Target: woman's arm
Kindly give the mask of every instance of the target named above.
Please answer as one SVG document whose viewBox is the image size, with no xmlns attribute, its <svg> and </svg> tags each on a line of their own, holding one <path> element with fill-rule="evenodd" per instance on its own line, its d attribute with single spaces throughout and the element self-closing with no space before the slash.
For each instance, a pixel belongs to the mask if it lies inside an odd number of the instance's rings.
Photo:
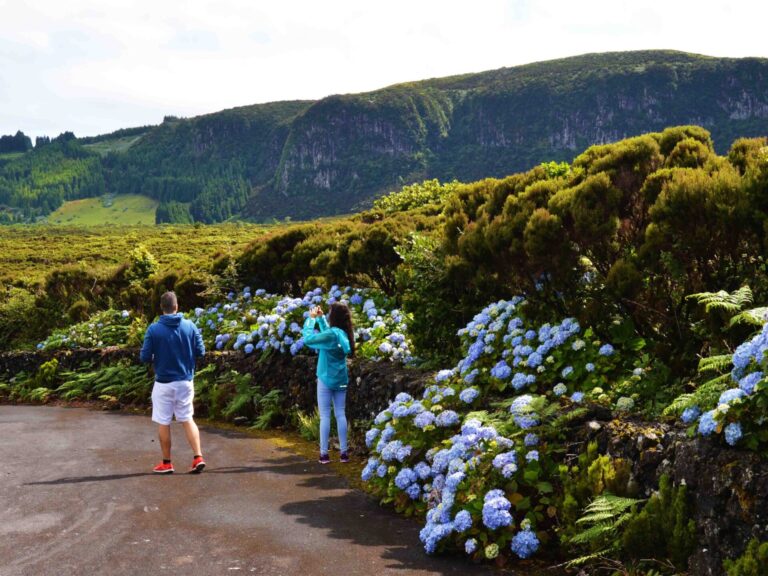
<svg viewBox="0 0 768 576">
<path fill-rule="evenodd" d="M 324 317 L 320 316 L 318 319 L 312 318 L 307 318 L 303 327 L 302 334 L 304 344 L 313 349 L 319 350 L 324 349 L 329 350 L 338 347 L 338 340 L 336 334 L 331 330 L 328 327 Z M 314 330 L 317 324 L 322 332 L 315 333 Z"/>
</svg>

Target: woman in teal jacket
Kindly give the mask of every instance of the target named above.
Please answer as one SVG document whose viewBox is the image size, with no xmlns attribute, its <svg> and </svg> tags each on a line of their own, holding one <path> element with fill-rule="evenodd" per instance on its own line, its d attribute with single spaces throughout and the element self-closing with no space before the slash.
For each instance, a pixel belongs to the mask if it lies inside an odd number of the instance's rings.
<svg viewBox="0 0 768 576">
<path fill-rule="evenodd" d="M 333 303 L 330 308 L 328 322 L 319 306 L 311 310 L 302 330 L 304 345 L 319 351 L 317 366 L 317 399 L 320 416 L 320 464 L 330 463 L 329 449 L 331 403 L 335 414 L 341 452 L 340 462 L 348 462 L 347 423 L 345 412 L 346 391 L 348 382 L 348 373 L 346 361 L 347 356 L 354 356 L 355 345 L 352 320 L 349 308 L 344 303 Z"/>
</svg>

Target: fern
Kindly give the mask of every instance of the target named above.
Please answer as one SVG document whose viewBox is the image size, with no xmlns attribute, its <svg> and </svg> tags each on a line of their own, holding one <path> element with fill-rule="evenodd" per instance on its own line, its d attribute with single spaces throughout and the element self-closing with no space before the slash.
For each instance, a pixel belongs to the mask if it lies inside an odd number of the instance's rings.
<svg viewBox="0 0 768 576">
<path fill-rule="evenodd" d="M 27 395 L 27 399 L 32 402 L 47 403 L 52 392 L 52 390 L 46 387 L 39 387 L 30 391 Z"/>
<path fill-rule="evenodd" d="M 306 414 L 301 411 L 297 412 L 297 425 L 300 436 L 306 440 L 311 441 L 315 441 L 319 439 L 320 418 L 316 407 L 312 414 Z"/>
<path fill-rule="evenodd" d="M 554 429 L 564 429 L 570 425 L 574 421 L 584 417 L 589 411 L 589 409 L 584 407 L 577 407 L 556 417 L 551 423 L 551 427 Z"/>
<path fill-rule="evenodd" d="M 706 314 L 713 310 L 721 310 L 730 315 L 734 314 L 753 302 L 753 295 L 751 289 L 745 285 L 733 292 L 729 293 L 723 290 L 716 292 L 706 292 L 691 294 L 686 298 L 694 300 L 699 304 L 704 305 Z"/>
<path fill-rule="evenodd" d="M 768 307 L 759 307 L 744 311 L 731 318 L 728 326 L 731 327 L 742 324 L 745 324 L 759 327 L 763 326 L 768 318 Z"/>
<path fill-rule="evenodd" d="M 251 374 L 240 374 L 232 369 L 228 376 L 235 382 L 235 394 L 229 402 L 223 411 L 224 417 L 228 419 L 240 413 L 260 395 L 260 388 L 251 384 Z"/>
<path fill-rule="evenodd" d="M 275 420 L 283 415 L 281 404 L 281 391 L 276 389 L 260 397 L 257 402 L 260 412 L 252 427 L 253 429 L 264 430 L 270 427 Z"/>
<path fill-rule="evenodd" d="M 718 355 L 700 359 L 698 367 L 698 373 L 716 372 L 721 373 L 729 369 L 732 363 L 733 354 L 725 354 L 723 355 Z"/>
<path fill-rule="evenodd" d="M 635 506 L 644 500 L 616 496 L 609 494 L 604 494 L 594 499 L 585 509 L 583 515 L 576 521 L 576 525 L 586 525 L 586 527 L 569 539 L 569 543 L 578 546 L 583 546 L 598 550 L 578 557 L 568 562 L 567 566 L 572 567 L 614 554 L 620 549 L 620 529 L 633 515 Z"/>
<path fill-rule="evenodd" d="M 723 374 L 700 385 L 694 392 L 681 395 L 676 398 L 663 410 L 662 415 L 667 416 L 679 415 L 684 409 L 693 406 L 710 406 L 715 404 L 721 393 L 730 387 L 730 374 Z"/>
</svg>

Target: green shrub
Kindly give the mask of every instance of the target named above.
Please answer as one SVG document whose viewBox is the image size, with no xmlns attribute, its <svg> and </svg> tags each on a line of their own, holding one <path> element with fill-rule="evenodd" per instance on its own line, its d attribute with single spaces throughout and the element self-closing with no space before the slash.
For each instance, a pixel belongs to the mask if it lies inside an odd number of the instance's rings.
<svg viewBox="0 0 768 576">
<path fill-rule="evenodd" d="M 659 490 L 651 497 L 643 508 L 628 521 L 622 535 L 621 545 L 626 557 L 638 560 L 649 558 L 668 558 L 678 570 L 686 570 L 688 558 L 694 550 L 697 541 L 695 523 L 691 516 L 691 506 L 688 499 L 687 487 L 683 484 L 673 487 L 668 475 L 662 475 L 659 482 Z"/>
<path fill-rule="evenodd" d="M 768 576 L 768 542 L 761 543 L 758 539 L 754 538 L 750 540 L 744 553 L 738 558 L 731 560 L 725 560 L 724 567 L 728 576 Z"/>
</svg>

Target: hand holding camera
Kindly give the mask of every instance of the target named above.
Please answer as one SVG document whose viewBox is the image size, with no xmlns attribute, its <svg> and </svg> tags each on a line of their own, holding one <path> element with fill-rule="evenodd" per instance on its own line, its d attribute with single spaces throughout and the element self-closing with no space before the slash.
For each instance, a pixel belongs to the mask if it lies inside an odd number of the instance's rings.
<svg viewBox="0 0 768 576">
<path fill-rule="evenodd" d="M 310 317 L 315 318 L 316 318 L 323 315 L 323 312 L 321 307 L 320 306 L 316 306 L 310 310 Z"/>
</svg>

